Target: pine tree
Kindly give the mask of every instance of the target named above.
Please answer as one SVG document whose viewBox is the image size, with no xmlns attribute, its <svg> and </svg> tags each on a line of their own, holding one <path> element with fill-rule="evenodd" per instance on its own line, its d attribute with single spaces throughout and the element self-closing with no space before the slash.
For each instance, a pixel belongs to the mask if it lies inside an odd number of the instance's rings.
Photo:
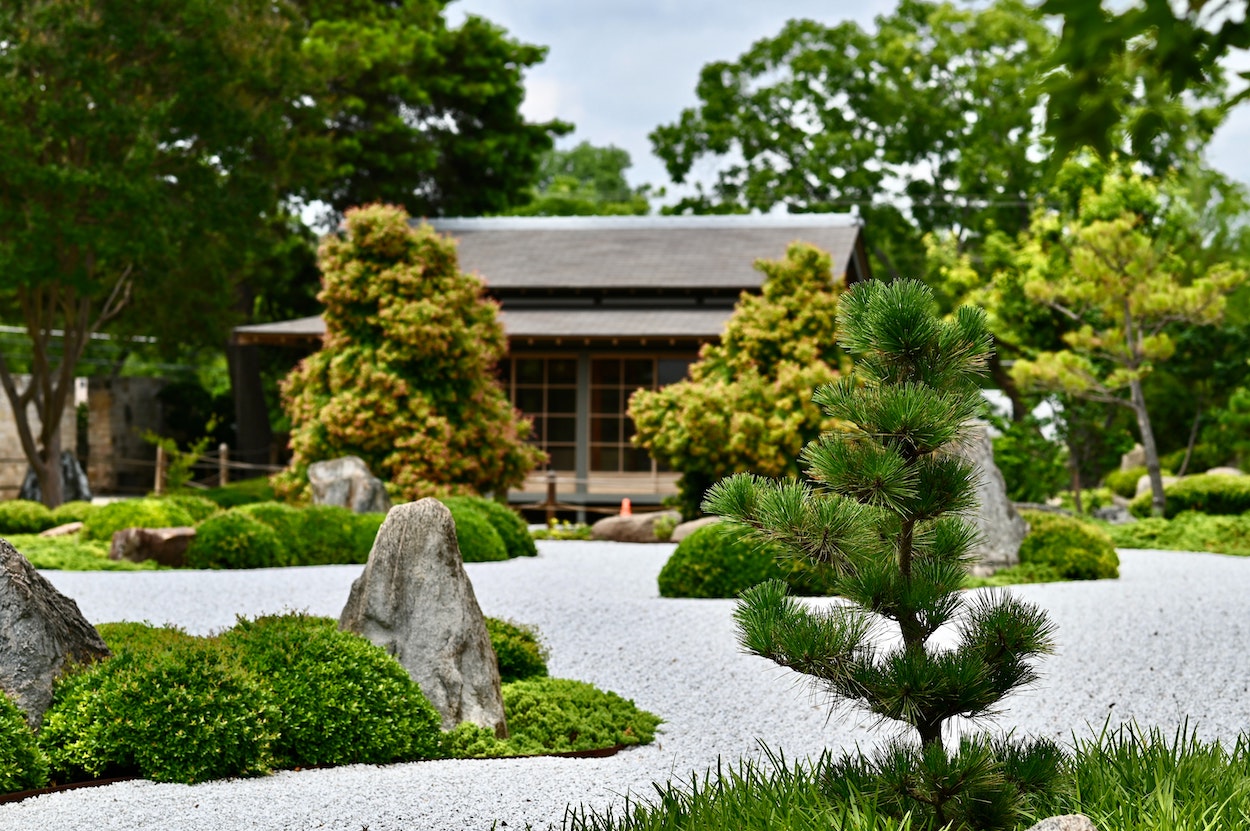
<svg viewBox="0 0 1250 831">
<path fill-rule="evenodd" d="M 979 406 L 978 380 L 992 351 L 983 311 L 962 306 L 949 322 L 938 319 L 930 289 L 916 281 L 858 284 L 842 298 L 838 317 L 842 346 L 854 358 L 854 373 L 818 389 L 815 399 L 837 426 L 806 446 L 801 456 L 810 481 L 772 480 L 743 473 L 719 482 L 709 493 L 704 509 L 746 526 L 791 553 L 827 565 L 839 594 L 851 602 L 817 613 L 787 595 L 784 584 L 772 580 L 744 593 L 735 614 L 744 649 L 810 676 L 838 703 L 857 705 L 877 717 L 912 727 L 920 746 L 897 739 L 874 758 L 848 756 L 825 772 L 828 787 L 870 786 L 886 804 L 942 827 L 1011 828 L 1026 797 L 1054 779 L 1060 752 L 1048 741 L 1018 746 L 985 738 L 965 738 L 953 754 L 942 744 L 950 719 L 992 717 L 1005 695 L 1037 678 L 1030 659 L 1052 651 L 1051 625 L 1042 611 L 1005 593 L 969 594 L 961 591 L 978 532 L 964 514 L 975 507 L 975 468 L 956 450 Z M 930 638 L 947 623 L 957 626 L 956 645 L 943 649 L 929 644 Z M 897 644 L 883 646 L 879 638 L 888 622 L 897 627 Z"/>
<path fill-rule="evenodd" d="M 402 207 L 373 205 L 347 212 L 345 234 L 326 237 L 319 252 L 327 333 L 322 349 L 305 359 L 283 383 L 284 406 L 291 421 L 292 466 L 278 481 L 286 492 L 303 488 L 309 463 L 345 455 L 358 455 L 405 499 L 487 491 L 517 486 L 543 459 L 542 451 L 524 443 L 531 426 L 509 402 L 493 371 L 505 348 L 505 335 L 497 317 L 497 304 L 485 297 L 482 281 L 459 270 L 454 244 L 425 225 L 412 227 Z"/>
</svg>

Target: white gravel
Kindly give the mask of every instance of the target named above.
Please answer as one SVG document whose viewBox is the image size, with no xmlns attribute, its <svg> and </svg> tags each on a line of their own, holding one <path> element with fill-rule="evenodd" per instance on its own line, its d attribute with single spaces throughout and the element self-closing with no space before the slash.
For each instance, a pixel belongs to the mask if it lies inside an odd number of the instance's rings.
<svg viewBox="0 0 1250 831">
<path fill-rule="evenodd" d="M 733 601 L 659 599 L 655 579 L 673 546 L 541 541 L 539 558 L 467 566 L 484 613 L 538 625 L 550 648 L 552 675 L 583 680 L 624 695 L 666 719 L 656 743 L 603 759 L 458 760 L 278 773 L 268 777 L 184 786 L 139 781 L 52 794 L 0 807 L 0 831 L 68 829 L 194 831 L 241 829 L 334 829 L 364 831 L 559 828 L 568 805 L 621 809 L 625 795 L 654 796 L 651 784 L 759 753 L 760 742 L 792 758 L 817 754 L 822 749 L 872 745 L 882 734 L 855 716 L 830 715 L 797 675 L 738 651 L 732 621 Z M 1060 653 L 1044 661 L 1042 684 L 1013 698 L 993 728 L 1071 740 L 1125 720 L 1172 731 L 1186 721 L 1203 737 L 1231 740 L 1250 726 L 1250 559 L 1196 553 L 1121 551 L 1122 577 L 1114 581 L 1027 586 L 1013 591 L 1047 609 L 1056 624 Z M 359 568 L 335 566 L 230 572 L 44 573 L 96 623 L 126 619 L 175 623 L 196 634 L 231 626 L 235 616 L 297 610 L 337 617 Z"/>
</svg>

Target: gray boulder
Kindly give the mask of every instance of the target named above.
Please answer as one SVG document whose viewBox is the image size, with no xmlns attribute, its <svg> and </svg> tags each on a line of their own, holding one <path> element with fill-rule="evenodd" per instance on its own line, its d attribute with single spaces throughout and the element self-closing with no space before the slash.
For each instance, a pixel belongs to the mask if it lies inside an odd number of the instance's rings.
<svg viewBox="0 0 1250 831">
<path fill-rule="evenodd" d="M 1101 507 L 1096 509 L 1091 513 L 1094 518 L 1106 521 L 1113 525 L 1131 524 L 1137 521 L 1125 506 L 1117 504 Z"/>
<path fill-rule="evenodd" d="M 36 729 L 51 702 L 53 682 L 70 662 L 90 662 L 110 655 L 109 649 L 92 626 L 84 618 L 75 602 L 60 593 L 6 540 L 0 539 L 0 688 L 9 694 L 24 712 L 31 727 Z"/>
<path fill-rule="evenodd" d="M 64 450 L 61 454 L 62 494 L 63 501 L 91 501 L 92 494 L 86 474 L 72 451 Z M 18 498 L 37 502 L 42 501 L 42 491 L 33 468 L 29 464 L 19 492 Z"/>
<path fill-rule="evenodd" d="M 1243 471 L 1234 467 L 1222 466 L 1209 469 L 1205 473 L 1205 475 L 1241 476 L 1245 475 Z"/>
<path fill-rule="evenodd" d="M 662 517 L 668 517 L 671 521 L 680 522 L 681 517 L 678 511 L 658 511 L 635 514 L 630 516 L 610 516 L 593 523 L 591 530 L 591 538 L 595 540 L 647 543 L 660 542 L 655 533 L 655 524 Z"/>
<path fill-rule="evenodd" d="M 717 516 L 706 516 L 691 521 L 679 524 L 674 530 L 670 538 L 670 542 L 679 543 L 695 531 L 702 527 L 719 522 L 721 518 Z"/>
<path fill-rule="evenodd" d="M 451 512 L 438 500 L 428 498 L 392 507 L 381 526 L 362 574 L 354 583 L 340 618 L 340 628 L 362 635 L 397 658 L 441 715 L 444 730 L 466 720 L 493 730 L 501 738 L 507 737 L 497 660 L 473 588 L 463 567 Z"/>
<path fill-rule="evenodd" d="M 196 533 L 194 527 L 167 527 L 163 528 L 126 528 L 115 532 L 112 538 L 109 555 L 109 559 L 136 562 L 153 560 L 162 565 L 178 568 L 185 566 L 185 554 Z"/>
<path fill-rule="evenodd" d="M 1144 447 L 1139 443 L 1135 443 L 1131 450 L 1121 456 L 1120 467 L 1120 471 L 1127 471 L 1137 467 L 1144 467 L 1146 464 L 1146 458 Z"/>
<path fill-rule="evenodd" d="M 1082 814 L 1070 814 L 1050 817 L 1042 820 L 1029 828 L 1028 831 L 1099 831 L 1090 818 Z"/>
<path fill-rule="evenodd" d="M 981 543 L 973 550 L 978 562 L 972 570 L 975 575 L 989 575 L 1000 569 L 1019 564 L 1019 547 L 1028 530 L 1028 525 L 1015 509 L 1007 496 L 1004 478 L 994 462 L 992 441 L 986 425 L 981 421 L 972 426 L 961 451 L 978 469 L 977 496 L 979 507 L 972 519 L 982 534 Z"/>
<path fill-rule="evenodd" d="M 363 460 L 354 455 L 331 460 L 313 463 L 308 467 L 308 477 L 312 492 L 312 502 L 317 505 L 334 505 L 348 508 L 357 513 L 375 512 L 380 513 L 390 511 L 391 503 L 383 482 L 372 474 Z"/>
</svg>

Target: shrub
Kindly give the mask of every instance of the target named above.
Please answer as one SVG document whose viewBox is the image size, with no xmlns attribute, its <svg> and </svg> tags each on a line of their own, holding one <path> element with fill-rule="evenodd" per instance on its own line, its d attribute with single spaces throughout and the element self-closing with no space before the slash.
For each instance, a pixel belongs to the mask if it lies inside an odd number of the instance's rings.
<svg viewBox="0 0 1250 831">
<path fill-rule="evenodd" d="M 48 779 L 48 763 L 25 719 L 24 712 L 0 689 L 0 794 L 44 787 Z"/>
<path fill-rule="evenodd" d="M 315 505 L 299 509 L 301 525 L 297 540 L 292 543 L 293 554 L 296 564 L 305 565 L 336 564 L 356 564 L 366 562 L 370 547 L 360 548 L 358 530 L 359 524 L 358 515 L 345 507 L 326 505 Z"/>
<path fill-rule="evenodd" d="M 386 513 L 361 513 L 354 516 L 353 548 L 360 556 L 359 562 L 366 562 L 381 525 L 386 517 Z"/>
<path fill-rule="evenodd" d="M 51 510 L 53 527 L 74 522 L 84 522 L 100 508 L 87 501 L 76 500 L 64 503 Z"/>
<path fill-rule="evenodd" d="M 93 571 L 102 570 L 117 571 L 152 570 L 163 568 L 154 561 L 135 563 L 125 560 L 109 560 L 109 545 L 102 542 L 81 539 L 79 535 L 44 537 L 36 535 L 15 535 L 8 537 L 11 544 L 34 566 L 39 569 L 74 571 Z"/>
<path fill-rule="evenodd" d="M 215 639 L 186 638 L 156 631 L 149 640 L 132 630 L 112 633 L 114 643 L 136 642 L 136 648 L 116 651 L 113 657 L 63 677 L 57 683 L 38 738 L 59 780 L 134 774 L 157 781 L 188 783 L 267 772 L 270 766 L 271 722 L 277 714 L 263 687 L 236 663 L 232 655 Z"/>
<path fill-rule="evenodd" d="M 178 506 L 185 510 L 191 517 L 195 525 L 218 513 L 221 509 L 217 503 L 205 497 L 187 493 L 182 494 L 176 494 L 160 497 L 164 501 Z"/>
<path fill-rule="evenodd" d="M 537 555 L 537 549 L 526 523 L 515 511 L 496 501 L 479 497 L 462 497 L 449 497 L 442 500 L 450 509 L 453 504 L 468 506 L 482 513 L 499 535 L 509 558 Z"/>
<path fill-rule="evenodd" d="M 210 518 L 197 526 L 197 532 L 186 553 L 186 565 L 191 568 L 257 568 L 287 565 L 289 561 L 288 549 L 275 531 L 257 519 L 235 510 L 231 510 Z"/>
<path fill-rule="evenodd" d="M 484 514 L 468 504 L 447 505 L 453 516 L 460 553 L 464 562 L 477 562 L 500 561 L 509 559 L 503 540 Z"/>
<path fill-rule="evenodd" d="M 1240 515 L 1250 510 L 1250 476 L 1200 474 L 1183 478 L 1166 487 L 1165 517 L 1170 519 L 1185 511 L 1193 511 L 1216 515 Z M 1146 518 L 1151 516 L 1150 494 L 1146 493 L 1130 502 L 1130 511 L 1135 517 Z"/>
<path fill-rule="evenodd" d="M 0 502 L 0 534 L 36 534 L 54 526 L 53 513 L 41 503 L 27 500 L 17 499 Z"/>
<path fill-rule="evenodd" d="M 1104 476 L 1103 485 L 1108 488 L 1114 493 L 1126 499 L 1132 499 L 1136 497 L 1137 483 L 1143 475 L 1147 474 L 1146 466 L 1137 466 L 1126 470 L 1113 470 Z M 1170 472 L 1164 472 L 1163 475 L 1171 475 Z"/>
<path fill-rule="evenodd" d="M 1170 520 L 1159 518 L 1144 519 L 1132 524 L 1113 527 L 1112 535 L 1118 545 L 1126 547 L 1208 552 L 1243 556 L 1250 555 L 1250 514 L 1236 517 L 1213 515 L 1195 512 L 1185 512 Z"/>
<path fill-rule="evenodd" d="M 1108 527 L 1108 532 L 1117 547 L 1152 549 L 1168 548 L 1167 538 L 1173 522 L 1160 517 L 1147 517 L 1136 522 Z"/>
<path fill-rule="evenodd" d="M 441 736 L 441 755 L 451 758 L 493 758 L 519 755 L 512 745 L 510 741 L 498 739 L 493 730 L 468 722 L 463 722 Z"/>
<path fill-rule="evenodd" d="M 660 718 L 636 707 L 634 703 L 614 693 L 602 691 L 587 683 L 564 679 L 543 678 L 514 682 L 503 687 L 505 715 L 510 733 L 509 744 L 520 753 L 537 753 L 578 751 L 651 742 Z"/>
<path fill-rule="evenodd" d="M 583 523 L 572 523 L 566 520 L 560 520 L 552 519 L 545 529 L 537 529 L 531 532 L 531 537 L 536 540 L 591 540 L 591 527 Z"/>
<path fill-rule="evenodd" d="M 241 619 L 221 639 L 236 651 L 240 661 L 271 691 L 272 699 L 282 705 L 272 726 L 277 734 L 272 747 L 278 766 L 285 767 L 362 763 L 379 764 L 438 756 L 440 716 L 395 658 L 357 634 L 340 631 L 335 620 L 298 614 Z"/>
<path fill-rule="evenodd" d="M 230 509 L 230 513 L 250 517 L 265 525 L 275 532 L 286 550 L 287 556 L 282 565 L 303 565 L 303 519 L 301 510 L 283 503 L 271 501 L 246 504 Z"/>
<path fill-rule="evenodd" d="M 1021 565 L 1050 566 L 1066 580 L 1105 579 L 1118 577 L 1118 559 L 1112 539 L 1098 527 L 1066 516 L 1041 512 L 1027 511 L 1022 514 L 1030 525 L 1030 531 L 1020 546 L 1019 555 Z"/>
<path fill-rule="evenodd" d="M 541 642 L 536 628 L 498 619 L 487 617 L 485 623 L 497 658 L 501 682 L 506 683 L 534 677 L 545 677 L 548 673 L 546 662 L 549 656 Z"/>
<path fill-rule="evenodd" d="M 666 597 L 716 598 L 732 598 L 749 588 L 770 579 L 784 579 L 794 593 L 808 595 L 827 594 L 832 589 L 816 564 L 799 561 L 787 556 L 781 549 L 753 539 L 738 527 L 719 523 L 699 528 L 681 541 L 660 572 L 657 579 L 660 595 Z"/>
<path fill-rule="evenodd" d="M 653 532 L 657 540 L 666 542 L 670 540 L 672 535 L 678 524 L 678 520 L 670 515 L 665 515 L 657 518 L 653 525 Z"/>
<path fill-rule="evenodd" d="M 220 508 L 227 509 L 257 502 L 273 501 L 276 497 L 275 490 L 266 477 L 259 477 L 231 483 L 225 486 L 200 491 L 199 494 L 217 504 Z"/>
<path fill-rule="evenodd" d="M 114 533 L 119 530 L 132 527 L 153 528 L 191 526 L 196 523 L 186 509 L 175 503 L 162 498 L 144 498 L 116 502 L 101 506 L 84 520 L 84 527 L 81 533 L 83 539 L 110 542 Z"/>
</svg>

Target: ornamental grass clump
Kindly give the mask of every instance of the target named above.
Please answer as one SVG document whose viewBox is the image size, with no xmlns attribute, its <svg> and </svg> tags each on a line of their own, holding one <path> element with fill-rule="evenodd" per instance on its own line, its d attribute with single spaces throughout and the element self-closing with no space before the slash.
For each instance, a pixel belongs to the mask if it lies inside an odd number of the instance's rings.
<svg viewBox="0 0 1250 831">
<path fill-rule="evenodd" d="M 1048 741 L 1016 742 L 966 736 L 950 749 L 942 741 L 955 717 L 975 719 L 995 715 L 1005 695 L 1036 680 L 1032 659 L 1052 651 L 1052 626 L 1042 611 L 1005 593 L 962 593 L 978 531 L 964 514 L 976 507 L 974 465 L 956 451 L 979 407 L 978 377 L 984 372 L 992 348 L 983 311 L 963 306 L 949 322 L 937 318 L 931 291 L 920 282 L 859 284 L 843 298 L 838 316 L 841 346 L 854 356 L 854 373 L 818 389 L 815 399 L 837 426 L 806 446 L 801 456 L 810 481 L 773 480 L 742 473 L 721 481 L 709 493 L 704 509 L 744 525 L 791 556 L 827 565 L 837 592 L 850 602 L 815 612 L 788 595 L 783 581 L 770 580 L 744 593 L 734 614 L 744 649 L 810 676 L 838 703 L 853 705 L 906 729 L 873 757 L 847 755 L 823 777 L 832 798 L 842 782 L 853 782 L 900 816 L 910 812 L 914 827 L 1012 829 L 1032 798 L 1055 783 L 1062 754 Z M 932 635 L 950 623 L 958 634 L 949 648 L 930 644 Z"/>
</svg>

